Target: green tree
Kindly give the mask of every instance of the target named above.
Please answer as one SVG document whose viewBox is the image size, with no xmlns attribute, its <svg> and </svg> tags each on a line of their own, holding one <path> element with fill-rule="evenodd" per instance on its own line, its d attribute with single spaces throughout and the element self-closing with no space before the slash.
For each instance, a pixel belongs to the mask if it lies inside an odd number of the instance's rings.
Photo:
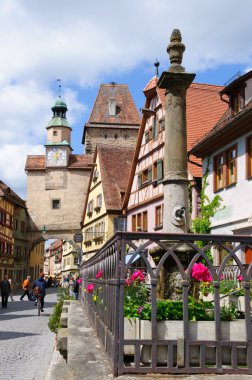
<svg viewBox="0 0 252 380">
<path fill-rule="evenodd" d="M 210 234 L 211 230 L 211 219 L 216 213 L 216 212 L 222 208 L 221 204 L 222 198 L 218 194 L 214 196 L 211 201 L 206 194 L 206 189 L 209 184 L 207 180 L 209 174 L 210 158 L 208 158 L 207 163 L 206 170 L 204 174 L 202 179 L 201 202 L 201 210 L 199 216 L 192 221 L 192 227 L 191 225 L 192 232 L 199 234 Z M 202 241 L 197 242 L 197 244 L 202 249 L 207 243 Z M 212 262 L 212 256 L 209 250 L 206 253 Z"/>
</svg>

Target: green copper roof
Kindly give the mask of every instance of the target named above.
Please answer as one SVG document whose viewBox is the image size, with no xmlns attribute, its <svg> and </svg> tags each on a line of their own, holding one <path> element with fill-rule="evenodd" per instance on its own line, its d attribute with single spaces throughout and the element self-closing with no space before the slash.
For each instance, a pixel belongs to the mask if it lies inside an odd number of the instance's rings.
<svg viewBox="0 0 252 380">
<path fill-rule="evenodd" d="M 53 106 L 52 105 L 52 110 L 56 108 L 65 108 L 67 111 L 67 106 L 65 102 L 62 100 L 60 96 L 58 97 L 57 97 Z"/>
<path fill-rule="evenodd" d="M 53 117 L 50 121 L 47 127 L 47 128 L 50 127 L 61 126 L 71 128 L 69 125 L 69 124 L 66 118 L 63 118 L 59 116 L 55 117 Z"/>
</svg>

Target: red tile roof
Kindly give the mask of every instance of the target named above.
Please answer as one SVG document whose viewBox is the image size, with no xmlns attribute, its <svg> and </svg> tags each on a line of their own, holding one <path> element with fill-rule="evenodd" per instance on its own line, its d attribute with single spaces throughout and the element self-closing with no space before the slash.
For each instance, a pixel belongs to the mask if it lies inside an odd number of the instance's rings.
<svg viewBox="0 0 252 380">
<path fill-rule="evenodd" d="M 0 179 L 0 196 L 2 196 L 7 199 L 10 203 L 17 205 L 23 208 L 26 208 L 26 204 L 24 200 L 18 196 L 15 192 L 2 181 Z"/>
<path fill-rule="evenodd" d="M 206 153 L 206 151 L 208 155 L 213 150 L 213 146 L 217 146 L 218 142 L 223 144 L 223 142 L 228 143 L 230 142 L 230 139 L 235 138 L 251 130 L 252 103 L 251 99 L 246 105 L 240 112 L 230 116 L 230 112 L 228 109 L 224 114 L 214 126 L 211 130 L 206 133 L 200 138 L 194 142 L 194 145 L 191 150 L 194 153 L 199 157 L 203 157 Z M 247 125 L 247 129 L 245 132 L 242 128 L 241 124 L 239 124 L 239 128 L 237 128 L 237 124 L 246 119 L 250 122 Z M 231 131 L 231 127 L 235 128 L 235 132 Z"/>
<path fill-rule="evenodd" d="M 96 99 L 89 119 L 87 125 L 92 124 L 100 124 L 104 126 L 104 124 L 127 125 L 138 126 L 140 123 L 140 116 L 138 112 L 127 85 L 121 84 L 101 84 L 98 94 Z M 117 108 L 117 112 L 116 116 L 109 116 L 109 101 L 111 98 L 115 99 Z"/>
<path fill-rule="evenodd" d="M 71 169 L 82 169 L 91 167 L 93 162 L 93 156 L 91 155 L 82 155 L 70 154 L 69 159 L 68 168 Z M 25 170 L 45 170 L 45 155 L 28 155 L 26 161 Z"/>
<path fill-rule="evenodd" d="M 154 76 L 148 83 L 143 90 L 143 91 L 145 94 L 149 91 L 156 88 L 158 81 L 158 77 L 156 76 Z"/>
<path fill-rule="evenodd" d="M 112 210 L 121 210 L 124 193 L 125 193 L 130 172 L 132 166 L 132 162 L 134 153 L 134 148 L 129 148 L 118 146 L 107 145 L 97 144 L 97 152 L 99 159 L 101 171 L 101 175 L 104 198 L 105 203 L 107 211 Z"/>
</svg>

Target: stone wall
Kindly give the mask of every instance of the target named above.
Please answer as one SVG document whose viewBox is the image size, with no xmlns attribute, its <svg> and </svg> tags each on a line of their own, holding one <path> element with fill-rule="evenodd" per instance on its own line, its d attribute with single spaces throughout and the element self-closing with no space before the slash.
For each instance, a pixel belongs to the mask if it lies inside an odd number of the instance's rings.
<svg viewBox="0 0 252 380">
<path fill-rule="evenodd" d="M 123 145 L 129 147 L 135 147 L 137 139 L 138 133 L 138 127 L 117 127 L 85 127 L 87 128 L 85 136 L 85 153 L 94 153 L 96 145 L 99 143 L 102 143 L 108 145 Z"/>
</svg>

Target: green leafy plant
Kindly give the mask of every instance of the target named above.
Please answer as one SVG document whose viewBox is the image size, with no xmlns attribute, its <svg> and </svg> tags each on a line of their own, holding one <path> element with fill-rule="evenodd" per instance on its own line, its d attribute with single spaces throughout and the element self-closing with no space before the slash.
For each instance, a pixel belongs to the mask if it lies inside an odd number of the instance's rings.
<svg viewBox="0 0 252 380">
<path fill-rule="evenodd" d="M 58 290 L 57 297 L 57 302 L 54 306 L 52 314 L 50 316 L 49 320 L 48 325 L 51 331 L 57 334 L 58 331 L 61 326 L 60 325 L 60 319 L 62 311 L 64 300 L 73 300 L 74 298 L 69 295 L 69 290 L 66 288 L 61 288 Z"/>
<path fill-rule="evenodd" d="M 225 303 L 221 306 L 220 311 L 220 317 L 222 321 L 231 321 L 238 318 L 238 314 L 237 307 L 235 303 L 232 302 L 228 304 Z"/>
<path fill-rule="evenodd" d="M 214 196 L 211 201 L 206 194 L 206 189 L 209 184 L 207 180 L 208 179 L 210 162 L 210 158 L 208 158 L 207 163 L 206 170 L 204 174 L 202 179 L 201 200 L 201 207 L 200 216 L 192 221 L 192 225 L 191 228 L 192 232 L 199 234 L 209 234 L 211 230 L 211 219 L 217 211 L 221 209 L 221 204 L 222 198 L 218 194 Z M 198 241 L 197 244 L 202 249 L 207 243 L 202 241 Z M 210 250 L 207 250 L 206 253 L 211 261 L 213 260 Z"/>
</svg>

